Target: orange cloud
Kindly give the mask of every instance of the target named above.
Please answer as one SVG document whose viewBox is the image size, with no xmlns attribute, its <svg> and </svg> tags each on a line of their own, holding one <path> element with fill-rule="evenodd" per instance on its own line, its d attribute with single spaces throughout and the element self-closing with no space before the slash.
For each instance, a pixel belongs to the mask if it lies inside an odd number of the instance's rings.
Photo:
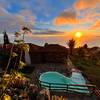
<svg viewBox="0 0 100 100">
<path fill-rule="evenodd" d="M 77 2 L 75 4 L 76 9 L 82 10 L 85 9 L 89 8 L 96 7 L 97 4 L 100 3 L 100 0 L 77 0 Z"/>
<path fill-rule="evenodd" d="M 71 24 L 75 24 L 79 21 L 78 20 L 76 16 L 76 12 L 71 9 L 69 9 L 63 12 L 58 16 L 56 16 L 58 17 L 54 19 L 54 24 L 57 25 L 62 25 Z"/>
<path fill-rule="evenodd" d="M 94 23 L 95 22 L 100 18 L 100 14 L 97 12 L 92 11 L 88 10 L 90 11 L 85 11 L 84 16 L 85 17 L 80 18 L 79 21 L 80 24 L 90 23 Z"/>
<path fill-rule="evenodd" d="M 100 20 L 99 20 L 94 24 L 96 25 L 93 25 L 91 29 L 94 29 L 92 30 L 96 29 L 100 29 Z"/>
<path fill-rule="evenodd" d="M 55 19 L 54 22 L 56 25 L 61 25 L 72 24 L 76 24 L 77 23 L 77 19 L 72 18 L 74 19 L 70 18 L 59 17 Z"/>
</svg>

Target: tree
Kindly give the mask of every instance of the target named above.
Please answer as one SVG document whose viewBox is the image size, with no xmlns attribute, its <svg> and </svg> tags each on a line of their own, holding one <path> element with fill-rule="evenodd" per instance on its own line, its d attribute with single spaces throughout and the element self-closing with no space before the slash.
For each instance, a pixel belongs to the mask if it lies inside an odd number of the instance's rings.
<svg viewBox="0 0 100 100">
<path fill-rule="evenodd" d="M 83 46 L 84 49 L 87 49 L 88 47 L 87 43 L 86 45 L 85 43 Z"/>
<path fill-rule="evenodd" d="M 78 54 L 81 58 L 82 57 L 85 55 L 85 49 L 81 47 L 79 47 L 78 50 Z"/>
<path fill-rule="evenodd" d="M 32 31 L 27 27 L 24 26 L 22 29 L 24 31 L 23 36 L 23 42 L 24 40 L 25 34 L 27 34 L 27 33 Z"/>
<path fill-rule="evenodd" d="M 11 43 L 10 42 L 7 34 L 6 32 L 7 31 L 3 32 L 4 36 L 4 45 L 7 44 Z"/>
<path fill-rule="evenodd" d="M 13 43 L 10 51 L 10 56 L 8 60 L 7 66 L 6 66 L 4 74 L 6 74 L 9 66 L 11 62 L 12 56 L 14 45 Z"/>
<path fill-rule="evenodd" d="M 75 40 L 74 39 L 70 39 L 68 43 L 69 49 L 69 54 L 72 55 L 73 55 L 73 51 L 75 47 Z"/>
<path fill-rule="evenodd" d="M 44 46 L 45 47 L 49 45 L 48 43 L 45 43 Z"/>
</svg>

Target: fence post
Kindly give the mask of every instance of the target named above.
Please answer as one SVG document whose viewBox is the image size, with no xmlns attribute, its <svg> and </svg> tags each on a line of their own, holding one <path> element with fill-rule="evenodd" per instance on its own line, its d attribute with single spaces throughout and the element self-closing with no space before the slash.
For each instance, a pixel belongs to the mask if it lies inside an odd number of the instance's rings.
<svg viewBox="0 0 100 100">
<path fill-rule="evenodd" d="M 95 85 L 94 87 L 93 85 L 91 94 L 94 94 L 96 89 Z"/>
<path fill-rule="evenodd" d="M 50 100 L 52 100 L 52 97 L 50 89 L 51 91 L 51 83 L 47 83 L 49 84 L 49 88 L 50 96 Z"/>
<path fill-rule="evenodd" d="M 49 90 L 51 90 L 51 83 L 49 83 Z"/>
<path fill-rule="evenodd" d="M 66 93 L 68 90 L 68 83 L 66 86 Z"/>
<path fill-rule="evenodd" d="M 41 83 L 43 82 L 39 81 L 39 85 L 41 88 Z"/>
</svg>

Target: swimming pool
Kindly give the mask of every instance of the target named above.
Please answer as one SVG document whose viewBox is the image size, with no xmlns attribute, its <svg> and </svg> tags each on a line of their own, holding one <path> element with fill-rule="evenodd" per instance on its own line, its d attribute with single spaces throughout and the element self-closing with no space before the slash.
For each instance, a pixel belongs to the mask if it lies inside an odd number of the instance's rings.
<svg viewBox="0 0 100 100">
<path fill-rule="evenodd" d="M 89 93 L 88 88 L 87 87 L 73 86 L 70 85 L 86 85 L 86 82 L 84 78 L 81 73 L 76 72 L 72 72 L 72 73 L 71 77 L 67 77 L 62 74 L 61 74 L 57 72 L 49 71 L 51 72 L 46 72 L 42 74 L 41 75 L 39 79 L 41 81 L 41 85 L 47 87 L 49 87 L 50 84 L 50 88 L 53 89 L 60 89 L 62 87 L 64 88 L 62 89 L 67 88 L 69 89 L 67 90 L 73 91 L 85 93 Z M 79 89 L 74 89 L 77 88 Z M 67 86 L 69 87 L 66 87 Z M 84 90 L 81 90 L 82 89 Z"/>
</svg>

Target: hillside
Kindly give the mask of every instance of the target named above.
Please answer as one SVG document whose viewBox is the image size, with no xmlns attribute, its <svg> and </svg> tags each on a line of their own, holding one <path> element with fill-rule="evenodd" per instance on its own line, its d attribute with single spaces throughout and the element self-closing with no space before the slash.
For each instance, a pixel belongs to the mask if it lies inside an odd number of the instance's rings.
<svg viewBox="0 0 100 100">
<path fill-rule="evenodd" d="M 85 49 L 81 48 L 81 50 L 79 50 L 80 48 L 75 50 L 74 52 L 75 52 L 73 56 L 71 56 L 71 59 L 75 66 L 82 71 L 83 71 L 83 73 L 88 79 L 92 84 L 97 85 L 100 89 L 100 48 L 96 47 L 92 47 L 94 48 L 89 48 Z"/>
<path fill-rule="evenodd" d="M 99 85 L 100 81 L 100 48 L 98 47 L 89 48 L 85 48 L 81 47 L 82 48 L 78 48 L 74 49 L 74 53 L 72 57 L 71 55 L 70 58 L 74 65 L 83 72 L 83 73 L 88 79 L 92 84 L 97 85 L 100 89 L 100 83 Z M 29 51 L 31 59 L 32 65 L 34 64 L 38 64 L 53 63 L 59 63 L 57 64 L 63 63 L 61 64 L 66 63 L 68 54 L 68 49 L 60 45 L 56 44 L 49 44 L 44 46 L 40 46 L 33 44 L 29 44 L 30 48 L 30 51 Z M 7 67 L 6 66 L 8 61 L 9 55 L 11 49 L 11 45 L 13 44 L 9 44 L 9 46 L 8 44 L 5 50 L 2 46 L 1 44 L 0 49 L 0 60 L 1 58 L 0 65 L 3 68 Z M 18 58 L 20 55 L 20 50 L 22 49 L 17 47 L 19 46 L 15 45 L 13 51 L 17 53 L 19 55 Z M 11 63 L 10 65 L 12 69 L 13 65 L 15 59 L 12 59 Z M 24 62 L 24 51 L 23 53 L 22 59 Z"/>
</svg>

